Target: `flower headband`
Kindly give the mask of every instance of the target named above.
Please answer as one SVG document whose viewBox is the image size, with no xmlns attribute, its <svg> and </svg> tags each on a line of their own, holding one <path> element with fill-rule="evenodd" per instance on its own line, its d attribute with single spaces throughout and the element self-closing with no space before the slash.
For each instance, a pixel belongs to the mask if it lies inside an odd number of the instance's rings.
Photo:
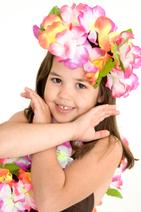
<svg viewBox="0 0 141 212">
<path fill-rule="evenodd" d="M 46 49 L 52 54 L 56 56 L 57 60 L 64 63 L 68 67 L 72 69 L 79 67 L 83 67 L 85 72 L 86 79 L 95 87 L 99 85 L 103 77 L 107 77 L 106 87 L 111 89 L 113 98 L 114 97 L 128 96 L 129 92 L 138 86 L 138 78 L 134 72 L 133 74 L 133 69 L 141 66 L 141 48 L 131 43 L 134 36 L 131 29 L 126 30 L 119 33 L 116 26 L 112 20 L 106 17 L 104 9 L 99 6 L 96 6 L 92 8 L 85 4 L 77 4 L 79 5 L 74 4 L 71 6 L 65 5 L 60 8 L 54 6 L 49 15 L 44 18 L 40 26 L 34 25 L 33 27 L 33 31 L 41 46 Z"/>
</svg>

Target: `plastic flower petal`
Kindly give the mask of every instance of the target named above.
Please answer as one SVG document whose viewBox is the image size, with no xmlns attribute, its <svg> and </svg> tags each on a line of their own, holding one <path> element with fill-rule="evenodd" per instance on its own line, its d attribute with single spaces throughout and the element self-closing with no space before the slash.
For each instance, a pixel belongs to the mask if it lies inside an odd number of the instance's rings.
<svg viewBox="0 0 141 212">
<path fill-rule="evenodd" d="M 70 30 L 68 30 L 58 34 L 57 39 L 56 37 L 56 42 L 50 46 L 49 50 L 52 54 L 56 55 L 58 60 L 61 61 L 63 60 L 70 68 L 75 68 L 81 66 L 88 61 L 88 54 L 87 50 L 85 46 L 86 42 L 87 42 L 84 30 L 80 27 L 74 27 Z"/>
<path fill-rule="evenodd" d="M 126 97 L 129 93 L 132 90 L 137 88 L 135 87 L 137 87 L 139 83 L 138 84 L 138 79 L 136 75 L 134 74 L 131 75 L 127 78 L 125 77 L 124 72 L 120 71 L 122 70 L 113 69 L 112 72 L 110 72 L 107 76 L 107 80 L 106 87 L 107 87 L 112 90 L 112 96 L 116 98 L 117 97 L 122 97 L 120 96 Z"/>
<path fill-rule="evenodd" d="M 38 34 L 38 38 L 40 45 L 44 48 L 48 48 L 50 44 L 54 43 L 55 42 L 57 33 L 61 32 L 67 29 L 68 27 L 67 25 L 63 24 L 61 18 L 57 16 L 53 15 L 55 14 L 51 14 L 44 18 L 44 19 L 41 25 L 40 30 Z"/>
<path fill-rule="evenodd" d="M 141 48 L 137 46 L 133 45 L 131 50 L 134 56 L 133 68 L 139 68 L 141 65 Z"/>
<path fill-rule="evenodd" d="M 59 162 L 62 168 L 64 168 L 73 161 L 73 158 L 71 157 L 72 153 L 72 148 L 69 142 L 65 142 L 64 144 L 58 146 L 56 150 L 58 162 Z"/>
<path fill-rule="evenodd" d="M 137 76 L 133 73 L 134 69 L 141 67 L 141 48 L 133 44 L 132 41 L 134 37 L 132 30 L 130 29 L 120 32 L 117 31 L 116 24 L 108 17 L 107 17 L 103 8 L 99 6 L 91 7 L 86 4 L 80 4 L 72 4 L 72 6 L 65 5 L 60 8 L 54 6 L 49 15 L 45 17 L 40 27 L 40 28 L 35 24 L 33 31 L 41 46 L 46 49 L 57 58 L 58 62 L 63 62 L 68 68 L 73 69 L 80 67 L 84 68 L 86 79 L 95 87 L 99 85 L 102 79 L 107 77 L 107 81 L 106 85 L 111 90 L 113 97 L 128 96 L 129 92 L 137 87 L 138 81 Z M 94 49 L 89 51 L 90 48 Z"/>
<path fill-rule="evenodd" d="M 10 183 L 12 180 L 12 175 L 8 169 L 6 169 L 0 168 L 0 184 L 1 182 Z"/>
<path fill-rule="evenodd" d="M 106 17 L 102 17 L 102 16 L 100 17 L 96 20 L 95 27 L 98 34 L 98 40 L 100 48 L 101 48 L 107 52 L 111 50 L 111 37 L 113 37 L 113 32 L 115 32 L 116 28 L 116 27 L 113 21 L 110 19 Z"/>
<path fill-rule="evenodd" d="M 2 185 L 0 182 L 0 211 L 3 212 L 7 212 L 5 211 L 12 212 L 14 211 L 17 212 L 19 211 L 14 209 L 14 204 L 11 191 L 11 187 L 7 184 L 3 183 Z"/>
<path fill-rule="evenodd" d="M 115 176 L 113 176 L 112 181 L 112 186 L 116 187 L 117 189 L 121 189 L 121 187 L 123 184 L 122 177 L 121 179 L 121 174 Z"/>
<path fill-rule="evenodd" d="M 14 200 L 19 208 L 19 210 L 22 210 L 20 211 L 24 210 L 22 209 L 30 211 L 30 208 L 34 208 L 34 209 L 36 208 L 35 204 L 33 200 L 33 198 L 29 192 L 29 190 L 21 180 L 20 180 L 16 183 L 14 183 L 12 188 L 13 190 L 13 196 Z"/>
<path fill-rule="evenodd" d="M 95 27 L 95 23 L 98 17 L 103 16 L 105 16 L 105 11 L 100 6 L 96 6 L 92 8 L 88 6 L 87 6 L 85 10 L 80 14 L 79 19 L 80 25 L 83 26 L 83 27 L 87 33 L 91 31 L 93 31 L 94 27 Z"/>
<path fill-rule="evenodd" d="M 78 24 L 78 20 L 77 18 L 80 13 L 78 9 L 77 7 L 76 9 L 76 4 L 74 4 L 71 6 L 65 5 L 60 8 L 61 16 L 64 21 L 65 22 L 69 24 L 79 25 Z"/>
</svg>

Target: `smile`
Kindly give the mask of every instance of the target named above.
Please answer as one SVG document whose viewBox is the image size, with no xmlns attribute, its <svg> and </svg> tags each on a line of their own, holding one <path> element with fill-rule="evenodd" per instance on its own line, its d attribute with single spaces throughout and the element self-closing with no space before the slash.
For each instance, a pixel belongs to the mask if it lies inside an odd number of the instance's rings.
<svg viewBox="0 0 141 212">
<path fill-rule="evenodd" d="M 58 104 L 56 104 L 56 107 L 59 112 L 69 112 L 75 109 L 75 108 L 71 106 L 67 106 Z"/>
</svg>

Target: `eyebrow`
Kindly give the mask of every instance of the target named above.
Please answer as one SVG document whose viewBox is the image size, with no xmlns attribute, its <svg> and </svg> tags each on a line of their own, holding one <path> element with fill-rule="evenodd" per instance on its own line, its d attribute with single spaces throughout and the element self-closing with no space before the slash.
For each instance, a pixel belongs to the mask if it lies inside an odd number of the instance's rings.
<svg viewBox="0 0 141 212">
<path fill-rule="evenodd" d="M 81 78 L 77 78 L 73 80 L 76 80 L 74 81 L 85 82 L 89 82 L 85 79 Z M 55 72 L 50 72 L 50 75 L 60 77 L 62 76 L 60 75 Z"/>
<path fill-rule="evenodd" d="M 60 75 L 54 72 L 50 72 L 50 75 L 61 77 Z"/>
</svg>

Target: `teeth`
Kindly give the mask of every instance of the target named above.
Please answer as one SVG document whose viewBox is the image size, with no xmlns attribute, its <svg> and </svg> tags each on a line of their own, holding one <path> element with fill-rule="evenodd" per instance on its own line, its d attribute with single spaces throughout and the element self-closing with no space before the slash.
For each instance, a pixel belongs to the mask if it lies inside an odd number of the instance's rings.
<svg viewBox="0 0 141 212">
<path fill-rule="evenodd" d="M 72 109 L 72 107 L 65 106 L 61 105 L 58 105 L 60 108 L 65 110 Z"/>
</svg>

